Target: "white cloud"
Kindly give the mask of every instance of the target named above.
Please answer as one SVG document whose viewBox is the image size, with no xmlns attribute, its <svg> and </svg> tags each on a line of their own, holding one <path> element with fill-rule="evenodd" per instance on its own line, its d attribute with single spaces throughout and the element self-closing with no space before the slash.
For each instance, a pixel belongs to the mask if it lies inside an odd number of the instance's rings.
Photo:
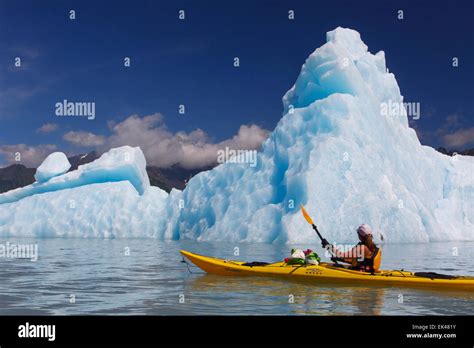
<svg viewBox="0 0 474 348">
<path fill-rule="evenodd" d="M 140 146 L 144 152 L 149 164 L 160 167 L 167 167 L 177 164 L 186 168 L 198 168 L 215 164 L 218 150 L 227 147 L 234 149 L 257 149 L 268 136 L 268 132 L 255 125 L 248 126 L 244 125 L 240 127 L 238 134 L 231 138 L 218 143 L 213 143 L 207 134 L 202 129 L 197 129 L 189 133 L 183 132 L 171 133 L 163 123 L 163 117 L 158 113 L 141 118 L 136 115 L 132 115 L 122 122 L 115 125 L 111 129 L 113 133 L 107 140 L 102 149 L 105 151 L 111 148 L 124 145 Z"/>
<path fill-rule="evenodd" d="M 466 118 L 461 114 L 449 114 L 446 118 L 443 124 L 435 131 L 430 133 L 432 138 L 440 140 L 442 144 L 452 150 L 453 149 L 462 150 L 459 148 L 470 144 L 474 144 L 474 127 L 468 128 L 463 128 L 463 126 L 466 122 Z"/>
<path fill-rule="evenodd" d="M 14 145 L 4 145 L 0 146 L 0 154 L 4 157 L 7 162 L 11 163 L 15 163 L 22 164 L 28 167 L 35 167 L 39 166 L 42 162 L 48 155 L 56 150 L 56 145 L 51 144 L 47 144 L 35 146 L 29 146 L 25 144 L 16 144 Z M 17 161 L 17 155 L 19 155 L 20 161 Z"/>
<path fill-rule="evenodd" d="M 83 132 L 70 132 L 65 135 L 65 139 L 77 145 L 85 145 L 86 141 L 75 136 L 79 133 L 88 135 L 88 139 L 99 139 L 96 146 L 99 152 L 104 152 L 112 148 L 125 145 L 138 146 L 142 149 L 149 165 L 165 168 L 176 164 L 186 168 L 199 168 L 214 164 L 216 162 L 218 150 L 225 148 L 250 150 L 259 148 L 268 135 L 268 131 L 263 129 L 256 125 L 242 125 L 236 135 L 219 143 L 213 143 L 207 133 L 200 129 L 189 132 L 171 133 L 163 122 L 163 116 L 158 113 L 142 117 L 133 115 L 119 123 L 108 122 L 112 135 L 105 137 Z"/>
<path fill-rule="evenodd" d="M 450 147 L 451 148 L 461 147 L 465 145 L 472 144 L 474 144 L 474 127 L 473 127 L 466 129 L 462 129 L 452 133 L 443 135 L 442 139 L 444 144 Z"/>
<path fill-rule="evenodd" d="M 106 139 L 104 136 L 96 135 L 92 133 L 88 132 L 80 131 L 71 131 L 64 134 L 63 139 L 77 146 L 86 147 L 94 147 L 98 146 L 103 145 Z"/>
<path fill-rule="evenodd" d="M 411 123 L 410 125 L 416 132 L 420 140 L 424 143 L 432 143 L 441 145 L 449 150 L 455 150 L 459 151 L 464 150 L 469 146 L 474 144 L 474 127 L 466 128 L 468 122 L 464 114 L 454 113 L 446 117 L 440 127 L 432 131 L 426 130 L 421 131 L 418 127 L 416 123 Z"/>
<path fill-rule="evenodd" d="M 59 128 L 59 125 L 55 123 L 46 123 L 36 130 L 37 133 L 47 134 L 55 131 Z"/>
<path fill-rule="evenodd" d="M 201 168 L 216 163 L 218 150 L 228 148 L 238 150 L 249 150 L 258 149 L 267 137 L 269 132 L 256 125 L 241 125 L 237 134 L 230 138 L 217 143 L 212 142 L 207 133 L 200 129 L 189 132 L 171 133 L 163 122 L 163 118 L 159 113 L 142 117 L 133 115 L 118 123 L 108 122 L 111 132 L 111 136 L 105 136 L 83 131 L 71 131 L 64 134 L 63 139 L 78 147 L 92 147 L 102 153 L 112 148 L 125 145 L 138 146 L 143 150 L 149 165 L 165 168 L 176 164 L 186 168 Z M 8 163 L 20 163 L 30 167 L 37 167 L 48 155 L 56 150 L 58 146 L 51 144 L 44 144 L 36 146 L 31 146 L 24 144 L 17 144 L 0 146 L 0 153 Z M 45 132 L 57 129 L 54 124 L 46 124 L 39 128 L 37 132 Z M 18 152 L 22 158 L 20 162 L 15 161 L 15 157 Z"/>
</svg>

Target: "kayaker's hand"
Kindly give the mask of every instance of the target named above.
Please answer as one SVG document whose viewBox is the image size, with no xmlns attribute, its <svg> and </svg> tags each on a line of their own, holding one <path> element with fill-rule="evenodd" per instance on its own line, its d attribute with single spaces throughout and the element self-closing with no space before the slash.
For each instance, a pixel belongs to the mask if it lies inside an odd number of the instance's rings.
<svg viewBox="0 0 474 348">
<path fill-rule="evenodd" d="M 325 239 L 323 239 L 322 242 L 322 246 L 325 250 L 329 244 L 330 246 L 330 243 Z"/>
</svg>

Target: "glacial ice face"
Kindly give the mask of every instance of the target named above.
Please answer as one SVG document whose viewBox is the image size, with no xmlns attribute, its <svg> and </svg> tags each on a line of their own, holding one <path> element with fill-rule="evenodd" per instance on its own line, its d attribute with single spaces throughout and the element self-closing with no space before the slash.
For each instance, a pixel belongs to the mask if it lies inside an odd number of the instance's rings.
<svg viewBox="0 0 474 348">
<path fill-rule="evenodd" d="M 112 149 L 93 162 L 80 166 L 77 170 L 58 176 L 53 177 L 45 182 L 36 182 L 28 186 L 9 191 L 0 195 L 0 204 L 15 202 L 28 197 L 38 194 L 63 190 L 92 184 L 110 182 L 129 181 L 139 194 L 143 194 L 150 185 L 148 176 L 146 172 L 146 161 L 141 149 L 124 146 L 123 147 Z"/>
<path fill-rule="evenodd" d="M 384 53 L 371 54 L 356 31 L 338 28 L 327 34 L 327 42 L 308 57 L 294 85 L 283 97 L 284 115 L 258 154 L 256 167 L 249 163 L 226 163 L 192 178 L 184 191 L 173 190 L 169 195 L 157 188 L 150 187 L 141 150 L 134 161 L 118 165 L 122 153 L 118 148 L 111 151 L 76 174 L 70 173 L 48 180 L 45 191 L 24 188 L 0 195 L 0 232 L 0 236 L 53 236 L 110 238 L 132 237 L 229 241 L 319 243 L 316 236 L 299 212 L 299 205 L 304 204 L 327 239 L 339 243 L 356 241 L 355 228 L 362 223 L 370 224 L 376 234 L 383 233 L 385 242 L 419 242 L 453 240 L 474 240 L 474 159 L 467 156 L 448 157 L 420 144 L 415 132 L 409 127 L 406 112 L 394 116 L 381 114 L 381 104 L 403 102 L 394 74 L 386 72 Z M 65 183 L 58 186 L 48 186 L 52 182 Z"/>
<path fill-rule="evenodd" d="M 60 152 L 54 152 L 46 157 L 46 158 L 37 169 L 35 174 L 35 178 L 37 182 L 44 182 L 49 180 L 50 178 L 61 175 L 65 173 L 70 169 L 71 165 L 67 157 L 64 153 Z"/>
<path fill-rule="evenodd" d="M 408 119 L 404 108 L 399 115 L 385 115 L 380 112 L 383 104 L 404 102 L 395 78 L 386 68 L 384 53 L 371 54 L 356 31 L 338 28 L 327 34 L 327 42 L 308 57 L 295 84 L 283 97 L 284 115 L 258 155 L 258 164 L 254 169 L 248 165 L 227 163 L 193 178 L 179 198 L 184 200 L 184 209 L 175 210 L 171 220 L 175 235 L 202 240 L 263 241 L 307 242 L 318 240 L 298 211 L 299 204 L 304 204 L 313 216 L 320 229 L 329 240 L 340 242 L 352 242 L 357 240 L 355 229 L 360 223 L 368 223 L 376 232 L 376 237 L 383 233 L 385 242 L 418 242 L 474 239 L 474 159 L 466 156 L 448 157 L 420 144 L 415 132 L 408 125 Z"/>
</svg>

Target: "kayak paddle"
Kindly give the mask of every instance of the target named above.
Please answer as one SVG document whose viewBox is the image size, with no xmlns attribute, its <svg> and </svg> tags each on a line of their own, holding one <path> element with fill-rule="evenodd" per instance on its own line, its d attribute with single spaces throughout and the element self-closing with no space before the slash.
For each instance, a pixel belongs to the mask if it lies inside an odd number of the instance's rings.
<svg viewBox="0 0 474 348">
<path fill-rule="evenodd" d="M 324 238 L 323 238 L 314 222 L 305 209 L 303 205 L 301 205 L 301 211 L 303 215 L 306 220 L 313 228 L 321 240 L 323 249 L 325 249 L 329 251 L 334 257 L 330 258 L 337 263 L 338 259 L 334 255 L 333 251 L 326 247 L 331 244 Z"/>
<path fill-rule="evenodd" d="M 323 238 L 320 233 L 316 225 L 314 224 L 312 219 L 304 208 L 303 204 L 302 206 L 301 204 L 301 210 L 304 217 L 309 224 L 312 225 L 313 228 L 321 240 L 324 249 L 328 244 L 329 244 L 326 239 Z"/>
</svg>

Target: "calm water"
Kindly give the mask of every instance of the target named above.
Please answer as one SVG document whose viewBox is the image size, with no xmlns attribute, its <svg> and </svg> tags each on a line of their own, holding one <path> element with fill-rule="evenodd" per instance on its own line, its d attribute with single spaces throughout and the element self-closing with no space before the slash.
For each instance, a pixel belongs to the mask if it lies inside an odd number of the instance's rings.
<svg viewBox="0 0 474 348">
<path fill-rule="evenodd" d="M 190 241 L 168 242 L 153 240 L 91 240 L 69 239 L 8 239 L 9 243 L 38 243 L 39 261 L 0 258 L 0 315 L 99 314 L 202 315 L 222 314 L 227 315 L 252 314 L 298 315 L 302 314 L 321 315 L 378 315 L 437 314 L 441 315 L 472 314 L 474 307 L 474 294 L 392 288 L 318 286 L 302 283 L 262 278 L 219 277 L 205 274 L 192 265 L 190 274 L 178 252 L 181 248 L 198 253 L 242 260 L 277 261 L 289 255 L 290 245 L 206 243 Z M 415 271 L 425 270 L 456 274 L 474 275 L 474 242 L 411 244 L 385 245 L 383 249 L 383 269 L 403 269 Z M 307 245 L 299 247 L 312 247 L 322 255 L 320 247 Z M 235 246 L 239 248 L 240 256 L 233 256 Z M 294 295 L 294 303 L 289 303 L 289 295 Z M 4 244 L 7 240 L 0 240 Z"/>
</svg>

